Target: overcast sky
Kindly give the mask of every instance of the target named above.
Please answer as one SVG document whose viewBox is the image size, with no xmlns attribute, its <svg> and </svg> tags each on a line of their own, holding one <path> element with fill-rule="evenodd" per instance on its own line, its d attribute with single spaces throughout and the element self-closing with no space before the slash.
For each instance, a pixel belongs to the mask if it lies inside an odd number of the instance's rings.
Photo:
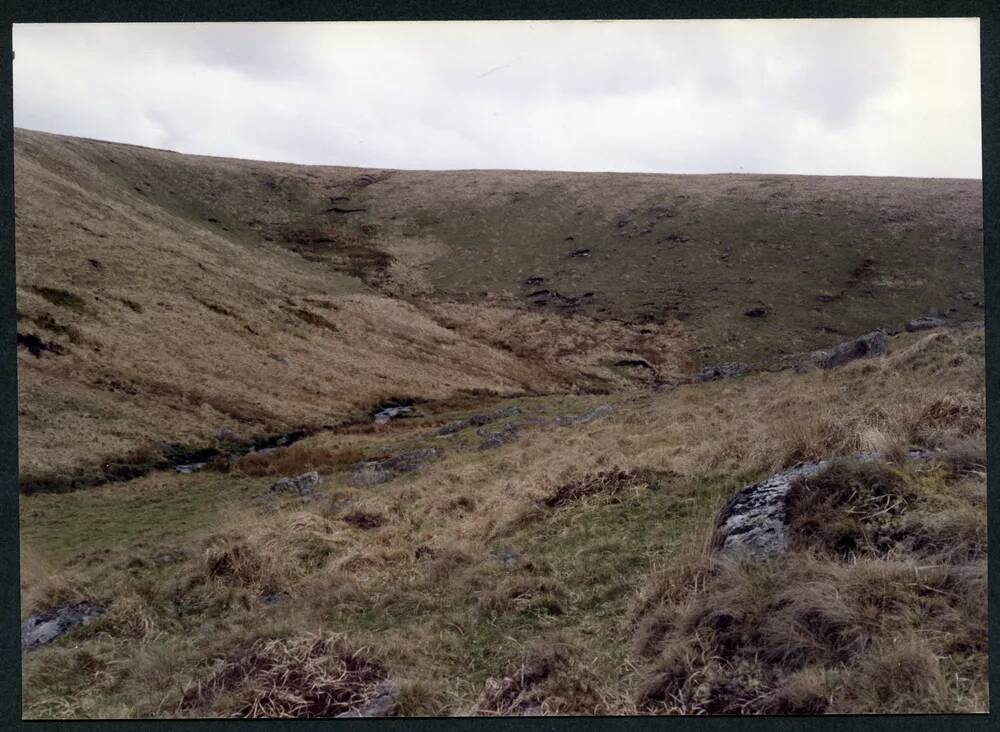
<svg viewBox="0 0 1000 732">
<path fill-rule="evenodd" d="M 15 126 L 195 153 L 305 163 L 420 169 L 492 168 L 697 173 L 726 172 L 981 177 L 979 27 L 977 19 L 885 20 L 871 20 L 371 23 L 14 25 L 14 110 Z"/>
</svg>

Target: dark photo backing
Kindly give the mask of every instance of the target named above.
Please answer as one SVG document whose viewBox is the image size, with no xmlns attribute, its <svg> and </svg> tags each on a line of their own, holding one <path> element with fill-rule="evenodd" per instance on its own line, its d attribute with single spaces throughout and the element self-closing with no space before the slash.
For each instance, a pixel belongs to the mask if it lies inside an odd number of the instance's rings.
<svg viewBox="0 0 1000 732">
<path fill-rule="evenodd" d="M 983 133 L 983 228 L 986 328 L 986 385 L 988 402 L 996 393 L 996 353 L 990 333 L 996 299 L 997 189 L 997 56 L 997 13 L 990 3 L 820 3 L 801 8 L 799 3 L 698 3 L 624 3 L 613 6 L 583 3 L 503 4 L 390 3 L 371 8 L 360 2 L 331 7 L 326 3 L 95 3 L 84 8 L 73 2 L 6 5 L 8 26 L 0 56 L 11 59 L 10 22 L 94 22 L 503 19 L 838 17 L 980 17 Z M 5 486 L 2 509 L 4 561 L 0 563 L 4 583 L 3 618 L 11 630 L 20 624 L 17 429 L 17 348 L 42 357 L 61 347 L 57 341 L 18 335 L 16 314 L 13 182 L 12 68 L 5 62 L 3 129 L 5 134 L 3 239 L 6 310 L 3 356 L 3 441 L 0 464 Z M 339 720 L 340 724 L 428 725 L 455 728 L 510 725 L 529 728 L 643 726 L 694 724 L 728 729 L 757 724 L 780 727 L 838 728 L 906 726 L 912 729 L 966 728 L 987 729 L 996 724 L 998 695 L 990 692 L 990 715 L 779 717 L 758 720 L 733 717 L 699 718 L 523 718 Z M 668 477 L 609 473 L 588 481 L 559 484 L 548 497 L 547 510 L 594 496 L 630 491 Z M 65 725 L 57 722 L 22 722 L 20 675 L 22 652 L 15 630 L 2 635 L 9 673 L 1 711 L 10 724 L 47 728 Z M 799 516 L 837 508 L 815 497 L 823 482 L 805 480 L 794 484 L 788 510 L 800 510 Z M 466 426 L 485 443 L 493 440 L 502 445 L 520 428 L 501 417 Z M 369 467 L 369 479 L 377 483 L 384 472 L 408 472 L 428 457 L 416 450 Z M 219 721 L 74 722 L 74 728 L 109 725 L 177 728 L 217 726 Z M 990 631 L 995 632 L 998 591 L 995 576 L 998 539 L 993 531 L 988 536 Z M 232 445 L 235 452 L 261 451 L 290 444 L 307 434 L 276 434 Z M 342 518 L 357 531 L 376 530 L 385 517 L 363 508 L 346 510 Z M 850 477 L 853 485 L 879 491 L 894 478 L 861 468 L 862 475 Z M 376 405 L 382 420 L 391 420 L 420 404 L 399 398 Z M 589 421 L 604 402 L 600 398 L 569 413 L 546 415 L 554 419 Z M 216 455 L 194 451 L 170 457 L 172 467 L 210 462 Z M 644 377 L 651 366 L 646 358 L 623 359 L 615 368 Z M 326 328 L 323 309 L 310 308 L 296 316 L 309 328 Z M 996 455 L 994 415 L 997 410 L 987 408 L 988 453 Z M 328 723 L 320 720 L 256 721 L 265 727 Z M 988 523 L 995 525 L 998 513 L 995 489 L 988 490 Z M 747 307 L 747 321 L 766 320 L 769 312 Z M 500 551 L 498 563 L 517 562 L 520 557 Z M 585 248 L 570 240 L 566 245 L 583 260 Z M 343 453 L 330 459 L 357 462 L 356 455 Z M 998 660 L 990 655 L 990 678 L 994 680 Z M 135 464 L 118 467 L 127 479 Z M 310 485 L 295 485 L 290 490 L 308 493 Z M 550 290 L 538 300 L 562 296 Z M 535 284 L 533 292 L 547 290 L 544 284 Z M 308 654 L 309 648 L 283 650 Z M 354 263 L 360 273 L 368 262 Z M 75 610 L 86 615 L 88 608 L 79 606 Z M 863 261 L 857 277 L 865 277 Z M 300 247 L 318 246 L 305 240 Z M 440 422 L 441 430 L 454 423 Z"/>
</svg>

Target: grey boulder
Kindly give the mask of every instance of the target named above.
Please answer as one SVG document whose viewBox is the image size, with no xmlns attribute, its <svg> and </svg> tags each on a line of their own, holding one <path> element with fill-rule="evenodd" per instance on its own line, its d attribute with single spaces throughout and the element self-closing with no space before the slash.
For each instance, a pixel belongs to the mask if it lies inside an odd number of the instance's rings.
<svg viewBox="0 0 1000 732">
<path fill-rule="evenodd" d="M 21 624 L 21 649 L 28 650 L 49 643 L 74 629 L 91 621 L 102 613 L 104 609 L 87 600 L 79 602 L 70 602 L 30 616 Z"/>
<path fill-rule="evenodd" d="M 745 363 L 737 362 L 729 362 L 705 367 L 695 374 L 691 379 L 697 383 L 711 381 L 735 377 L 747 373 L 748 369 Z"/>
<path fill-rule="evenodd" d="M 368 486 L 387 482 L 394 479 L 400 474 L 414 472 L 436 458 L 438 454 L 438 450 L 434 448 L 422 448 L 380 460 L 369 460 L 357 464 L 349 480 L 350 484 L 356 486 Z"/>
<path fill-rule="evenodd" d="M 600 405 L 579 415 L 573 416 L 565 415 L 556 417 L 555 421 L 558 426 L 565 426 L 588 423 L 607 416 L 614 412 L 614 406 L 607 404 Z"/>
<path fill-rule="evenodd" d="M 857 359 L 884 355 L 887 349 L 886 344 L 886 334 L 880 330 L 875 330 L 852 340 L 844 342 L 825 352 L 821 351 L 814 353 L 813 357 L 821 368 L 833 368 Z"/>
<path fill-rule="evenodd" d="M 479 430 L 477 434 L 484 439 L 478 448 L 481 450 L 495 449 L 503 445 L 513 441 L 518 437 L 519 428 L 515 425 L 507 422 L 501 430 Z"/>
<path fill-rule="evenodd" d="M 946 324 L 944 320 L 938 317 L 927 316 L 913 319 L 906 322 L 905 329 L 908 332 L 914 332 L 934 329 L 942 327 Z"/>
<path fill-rule="evenodd" d="M 321 482 L 319 474 L 315 471 L 311 471 L 295 477 L 285 477 L 278 480 L 277 482 L 270 486 L 269 491 L 273 493 L 287 493 L 294 494 L 306 499 L 313 500 L 320 497 L 321 495 L 317 489 Z"/>
</svg>

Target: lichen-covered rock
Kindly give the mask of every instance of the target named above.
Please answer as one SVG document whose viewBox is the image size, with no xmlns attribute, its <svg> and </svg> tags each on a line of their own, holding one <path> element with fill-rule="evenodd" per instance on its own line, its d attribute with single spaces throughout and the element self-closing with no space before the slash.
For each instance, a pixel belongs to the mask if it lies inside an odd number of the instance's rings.
<svg viewBox="0 0 1000 732">
<path fill-rule="evenodd" d="M 21 646 L 23 650 L 28 650 L 51 642 L 100 615 L 104 609 L 89 601 L 65 603 L 43 612 L 32 614 L 21 624 Z"/>
<path fill-rule="evenodd" d="M 515 405 L 504 407 L 488 414 L 479 414 L 454 421 L 440 428 L 437 433 L 440 436 L 447 436 L 458 432 L 469 427 L 479 427 L 500 419 L 509 418 L 513 417 L 522 413 L 522 409 Z"/>
<path fill-rule="evenodd" d="M 747 373 L 748 369 L 745 363 L 735 362 L 729 362 L 710 366 L 708 366 L 702 369 L 692 377 L 692 380 L 697 383 L 729 378 L 735 377 Z"/>
<path fill-rule="evenodd" d="M 574 424 L 579 424 L 588 423 L 612 414 L 615 408 L 612 405 L 607 404 L 600 405 L 577 416 L 564 415 L 556 417 L 555 421 L 558 426 L 568 426 Z"/>
<path fill-rule="evenodd" d="M 420 468 L 437 457 L 438 451 L 434 448 L 422 448 L 380 460 L 369 460 L 357 464 L 348 482 L 354 486 L 368 486 L 387 482 L 392 480 L 400 474 L 412 472 Z"/>
<path fill-rule="evenodd" d="M 492 419 L 491 415 L 480 414 L 478 415 L 473 415 L 467 418 L 456 420 L 440 428 L 437 433 L 440 436 L 447 436 L 453 434 L 473 426 L 481 426 L 489 423 Z"/>
<path fill-rule="evenodd" d="M 385 424 L 391 420 L 414 415 L 414 410 L 412 406 L 404 405 L 399 406 L 388 406 L 376 412 L 373 416 L 373 420 L 375 424 Z"/>
<path fill-rule="evenodd" d="M 507 422 L 501 430 L 479 430 L 477 434 L 484 439 L 478 448 L 481 450 L 494 449 L 511 442 L 517 438 L 520 429 L 515 425 Z"/>
<path fill-rule="evenodd" d="M 782 553 L 787 548 L 788 540 L 786 505 L 788 494 L 793 483 L 800 478 L 807 478 L 820 474 L 831 462 L 827 460 L 802 464 L 745 487 L 732 496 L 721 509 L 717 517 L 712 544 L 714 550 L 721 554 L 761 560 Z M 870 462 L 881 457 L 876 453 L 858 453 L 848 458 L 860 462 Z M 932 452 L 924 450 L 912 450 L 907 453 L 908 459 L 922 459 L 932 456 Z"/>
<path fill-rule="evenodd" d="M 829 351 L 813 353 L 813 357 L 821 368 L 833 368 L 857 359 L 879 356 L 886 354 L 886 334 L 880 330 L 876 330 L 840 344 Z"/>
<path fill-rule="evenodd" d="M 492 419 L 496 419 L 511 418 L 521 414 L 523 411 L 520 406 L 512 405 L 496 410 L 490 415 Z"/>
<path fill-rule="evenodd" d="M 280 479 L 268 489 L 273 493 L 291 493 L 310 500 L 314 500 L 322 496 L 317 489 L 321 482 L 319 474 L 315 471 L 311 471 L 295 477 L 285 477 Z"/>
<path fill-rule="evenodd" d="M 380 461 L 364 461 L 356 465 L 348 481 L 350 485 L 358 487 L 368 486 L 388 482 L 394 478 L 395 474 L 383 467 Z"/>
<path fill-rule="evenodd" d="M 786 498 L 793 481 L 801 477 L 808 477 L 818 473 L 826 466 L 825 462 L 806 464 L 771 476 L 766 479 L 743 488 L 729 499 L 717 517 L 713 546 L 719 553 L 733 555 L 744 554 L 756 559 L 761 559 L 781 553 L 787 546 L 788 538 L 786 522 Z"/>
<path fill-rule="evenodd" d="M 933 329 L 947 325 L 944 320 L 938 317 L 927 316 L 913 319 L 906 322 L 905 329 L 908 333 Z"/>
<path fill-rule="evenodd" d="M 521 564 L 523 560 L 522 554 L 508 547 L 505 547 L 493 552 L 490 556 L 491 560 L 496 563 L 508 567 L 513 567 Z"/>
<path fill-rule="evenodd" d="M 397 473 L 405 473 L 414 471 L 420 468 L 437 457 L 439 451 L 434 448 L 422 448 L 416 450 L 405 452 L 389 458 L 382 461 L 382 465 L 387 469 Z"/>
</svg>

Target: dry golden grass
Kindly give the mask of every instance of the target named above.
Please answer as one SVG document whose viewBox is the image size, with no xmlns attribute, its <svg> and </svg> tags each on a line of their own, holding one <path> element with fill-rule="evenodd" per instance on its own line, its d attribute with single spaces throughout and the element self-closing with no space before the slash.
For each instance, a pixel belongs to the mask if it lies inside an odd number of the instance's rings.
<svg viewBox="0 0 1000 732">
<path fill-rule="evenodd" d="M 883 464 L 833 464 L 827 471 L 794 487 L 789 501 L 791 554 L 763 564 L 741 564 L 701 557 L 656 575 L 632 613 L 633 649 L 642 662 L 636 700 L 642 709 L 672 713 L 899 713 L 981 712 L 985 710 L 987 630 L 984 553 L 986 544 L 985 514 L 954 489 L 957 480 L 945 464 L 935 463 L 894 468 Z"/>
<path fill-rule="evenodd" d="M 696 361 L 726 351 L 774 356 L 776 338 L 784 351 L 832 345 L 829 325 L 857 330 L 916 315 L 911 303 L 926 298 L 957 309 L 959 321 L 980 315 L 973 304 L 980 291 L 981 201 L 975 182 L 761 176 L 670 176 L 479 171 L 445 173 L 382 171 L 368 184 L 368 170 L 209 158 L 19 130 L 14 134 L 18 252 L 17 275 L 19 329 L 58 344 L 64 355 L 19 353 L 21 466 L 28 476 L 77 471 L 163 440 L 203 446 L 221 426 L 241 436 L 330 423 L 393 395 L 445 400 L 472 389 L 506 395 L 572 388 L 609 389 L 656 379 L 672 383 Z M 531 311 L 521 283 L 538 265 L 556 280 L 544 286 L 598 291 L 576 314 Z M 876 252 L 881 278 L 869 283 L 875 298 L 843 296 L 818 315 L 800 301 L 812 291 L 840 291 L 854 259 Z M 645 218 L 666 213 L 657 225 L 698 231 L 695 244 L 663 250 L 660 235 L 622 239 Z M 569 227 L 580 237 L 600 239 L 605 253 L 580 271 L 567 269 L 563 241 Z M 789 297 L 766 322 L 748 327 L 737 303 L 759 289 L 762 297 Z M 720 241 L 744 239 L 746 226 L 768 228 L 768 239 L 748 243 L 733 262 L 719 263 Z M 924 262 L 925 241 L 945 239 L 970 257 L 963 263 Z M 807 241 L 810 279 L 793 267 L 785 240 Z M 344 216 L 329 210 L 332 196 L 345 195 L 368 212 Z M 652 369 L 618 368 L 616 362 L 643 359 Z M 863 441 L 881 444 L 878 424 Z M 755 276 L 744 279 L 729 270 L 736 264 Z M 923 268 L 925 282 L 916 282 L 911 267 Z M 645 311 L 666 306 L 650 323 Z M 869 243 L 859 250 L 857 228 Z"/>
<path fill-rule="evenodd" d="M 889 355 L 829 371 L 760 373 L 715 383 L 674 385 L 712 348 L 760 348 L 777 331 L 783 348 L 807 347 L 812 316 L 777 311 L 765 329 L 725 321 L 731 290 L 664 294 L 651 262 L 636 256 L 591 273 L 625 299 L 570 315 L 522 308 L 521 281 L 539 265 L 564 267 L 564 252 L 508 261 L 534 239 L 478 237 L 508 210 L 513 189 L 569 197 L 622 242 L 616 216 L 652 211 L 663 191 L 684 184 L 684 222 L 703 216 L 728 237 L 741 229 L 715 213 L 743 205 L 770 213 L 814 218 L 822 191 L 859 204 L 857 182 L 716 177 L 596 176 L 470 171 L 450 175 L 387 172 L 362 186 L 362 171 L 200 158 L 18 131 L 16 142 L 19 327 L 60 344 L 64 354 L 19 355 L 22 465 L 26 474 L 66 473 L 121 457 L 151 461 L 157 440 L 211 445 L 220 426 L 240 436 L 336 423 L 391 398 L 413 397 L 425 416 L 385 424 L 347 423 L 270 454 L 242 456 L 225 473 L 161 474 L 66 496 L 25 495 L 21 590 L 24 613 L 69 599 L 96 598 L 107 611 L 71 638 L 24 656 L 26 716 L 329 716 L 366 701 L 382 678 L 400 683 L 399 715 L 983 711 L 986 702 L 984 385 L 983 332 L 959 327 L 889 338 Z M 792 507 L 793 554 L 758 567 L 720 562 L 709 553 L 713 514 L 738 485 L 797 462 L 861 451 L 882 451 L 889 462 L 869 470 L 837 469 L 799 486 Z M 924 182 L 895 181 L 876 202 L 900 237 L 919 217 L 967 235 L 977 206 L 959 182 L 944 184 L 962 222 L 942 220 Z M 483 451 L 473 429 L 439 439 L 435 430 L 448 421 L 492 410 L 512 394 L 528 418 L 513 442 Z M 346 481 L 356 461 L 430 446 L 441 451 L 432 463 L 380 485 L 357 488 Z M 325 498 L 312 504 L 279 495 L 259 510 L 253 501 L 275 477 L 321 471 Z M 631 307 L 661 297 L 701 306 L 683 324 L 615 320 Z M 378 203 L 379 213 L 355 226 L 325 215 L 330 189 Z M 712 245 L 698 245 L 672 264 L 720 270 Z M 562 427 L 553 421 L 609 402 L 615 411 L 599 420 Z M 920 468 L 901 459 L 912 446 L 946 448 Z M 881 271 L 877 291 L 917 286 Z M 444 206 L 464 213 L 453 222 L 433 222 Z M 637 375 L 617 362 L 641 360 L 651 366 Z M 673 389 L 633 389 L 658 381 Z"/>
<path fill-rule="evenodd" d="M 85 597 L 85 585 L 82 577 L 68 568 L 60 566 L 49 560 L 37 549 L 22 539 L 20 543 L 20 572 L 21 606 L 22 615 L 52 607 L 65 602 L 76 601 Z"/>
<path fill-rule="evenodd" d="M 332 524 L 321 516 L 309 511 L 283 512 L 264 517 L 245 510 L 237 512 L 204 539 L 201 556 L 194 561 L 193 575 L 187 580 L 194 585 L 204 581 L 210 584 L 247 589 L 258 595 L 281 592 L 290 589 L 303 575 L 324 565 L 339 541 Z"/>
<path fill-rule="evenodd" d="M 920 568 L 916 562 L 864 560 L 843 565 L 797 553 L 788 560 L 761 566 L 716 565 L 705 590 L 675 604 L 666 604 L 644 621 L 646 663 L 636 698 L 642 709 L 672 713 L 829 713 L 983 711 L 985 702 L 986 622 L 982 567 L 942 565 Z M 946 682 L 941 659 L 960 666 Z M 925 639 L 918 644 L 902 633 L 910 628 Z M 660 645 L 648 641 L 650 627 L 656 627 Z M 963 594 L 977 601 L 947 599 Z M 953 648 L 967 649 L 956 656 Z"/>
<path fill-rule="evenodd" d="M 231 469 L 238 473 L 251 476 L 282 476 L 297 475 L 310 471 L 325 473 L 352 465 L 364 459 L 365 455 L 361 449 L 355 448 L 330 449 L 297 444 L 287 448 L 278 448 L 275 452 L 262 454 L 258 453 L 250 453 L 235 460 Z"/>
<path fill-rule="evenodd" d="M 217 715 L 222 710 L 232 708 L 228 716 L 246 718 L 303 718 L 332 717 L 364 706 L 375 696 L 379 682 L 386 678 L 386 671 L 378 662 L 366 656 L 363 649 L 352 649 L 343 637 L 321 633 L 288 638 L 260 639 L 233 657 L 220 660 L 207 678 L 192 683 L 185 689 L 180 711 L 187 714 L 208 712 Z"/>
<path fill-rule="evenodd" d="M 712 471 L 742 474 L 776 470 L 799 462 L 874 450 L 890 451 L 901 446 L 939 447 L 949 441 L 982 433 L 985 413 L 984 381 L 978 362 L 973 357 L 951 366 L 951 353 L 982 353 L 982 331 L 941 331 L 899 338 L 886 358 L 857 361 L 834 371 L 820 371 L 803 374 L 781 372 L 701 386 L 684 386 L 652 402 L 642 419 L 642 430 L 629 431 L 642 463 L 654 468 L 667 468 L 684 473 Z"/>
<path fill-rule="evenodd" d="M 554 316 L 542 319 L 509 309 L 495 315 L 477 310 L 491 327 L 466 334 L 440 322 L 447 312 L 384 296 L 356 278 L 333 272 L 253 233 L 220 230 L 210 209 L 194 210 L 168 191 L 138 193 L 121 178 L 136 175 L 141 190 L 149 180 L 182 174 L 189 189 L 209 182 L 205 206 L 244 206 L 241 217 L 285 221 L 296 216 L 293 203 L 258 197 L 257 169 L 270 176 L 299 168 L 213 161 L 127 146 L 108 145 L 18 130 L 15 157 L 18 252 L 17 275 L 19 320 L 66 348 L 63 356 L 19 354 L 20 449 L 23 475 L 80 470 L 163 440 L 198 445 L 208 444 L 221 426 L 241 436 L 333 423 L 353 411 L 401 394 L 441 400 L 479 389 L 501 395 L 557 389 L 569 382 L 623 383 L 606 364 L 612 343 L 636 344 L 640 337 L 628 326 Z M 557 351 L 541 347 L 518 355 L 504 344 L 504 330 L 562 344 Z M 661 361 L 674 362 L 682 349 L 672 329 L 657 340 Z M 255 181 L 241 192 L 236 181 L 220 183 L 229 174 Z M 588 329 L 598 329 L 603 340 L 581 341 Z M 572 359 L 562 358 L 566 348 L 577 349 Z M 52 241 L 59 241 L 58 257 L 53 257 Z M 75 437 L 82 433 L 90 435 L 85 445 Z"/>
<path fill-rule="evenodd" d="M 582 651 L 569 640 L 557 636 L 534 644 L 524 652 L 521 660 L 507 675 L 488 679 L 471 713 L 486 716 L 593 715 L 623 714 L 622 701 L 609 686 L 587 664 Z"/>
<path fill-rule="evenodd" d="M 894 337 L 887 358 L 827 372 L 771 373 L 653 393 L 518 399 L 521 409 L 550 421 L 524 427 L 518 441 L 481 452 L 472 432 L 438 440 L 436 420 L 404 420 L 372 434 L 322 433 L 269 457 L 250 471 L 163 478 L 79 494 L 25 497 L 27 511 L 57 500 L 97 498 L 106 506 L 137 490 L 164 501 L 170 485 L 237 485 L 220 521 L 187 534 L 188 557 L 155 581 L 146 569 L 123 575 L 111 557 L 81 574 L 81 593 L 108 600 L 109 613 L 75 636 L 94 657 L 68 662 L 61 646 L 35 651 L 25 666 L 30 716 L 72 716 L 84 709 L 161 717 L 181 708 L 184 685 L 207 690 L 183 715 L 226 715 L 266 709 L 275 714 L 312 714 L 302 700 L 318 675 L 303 640 L 317 631 L 344 633 L 350 648 L 368 647 L 402 689 L 397 712 L 404 715 L 690 713 L 721 712 L 981 711 L 985 705 L 985 481 L 982 408 L 982 332 L 955 331 Z M 825 530 L 835 517 L 856 519 L 854 548 L 826 540 L 814 521 L 793 522 L 797 550 L 786 559 L 755 567 L 720 563 L 708 553 L 714 513 L 739 482 L 795 460 L 855 451 L 874 425 L 901 449 L 914 443 L 945 448 L 933 461 L 893 463 L 818 477 L 808 512 L 826 510 Z M 427 444 L 443 449 L 433 464 L 385 484 L 363 488 L 347 485 L 343 453 L 389 454 Z M 277 499 L 272 513 L 260 513 L 248 504 L 281 470 L 325 469 L 323 502 Z M 278 644 L 258 675 L 236 671 L 232 688 L 216 682 L 221 663 L 246 670 L 241 660 L 257 642 Z M 611 400 L 616 411 L 591 423 L 558 428 L 550 420 L 557 414 L 578 414 Z M 810 408 L 829 432 L 790 430 L 780 419 L 791 412 L 804 427 Z M 878 500 L 906 500 L 898 512 L 842 499 L 856 490 Z M 491 557 L 498 548 L 515 547 L 523 559 L 507 567 Z M 80 680 L 100 677 L 114 690 L 100 699 Z M 287 688 L 273 680 L 286 672 L 299 681 Z M 72 688 L 64 708 L 54 698 Z M 29 578 L 25 596 L 41 589 Z"/>
</svg>

